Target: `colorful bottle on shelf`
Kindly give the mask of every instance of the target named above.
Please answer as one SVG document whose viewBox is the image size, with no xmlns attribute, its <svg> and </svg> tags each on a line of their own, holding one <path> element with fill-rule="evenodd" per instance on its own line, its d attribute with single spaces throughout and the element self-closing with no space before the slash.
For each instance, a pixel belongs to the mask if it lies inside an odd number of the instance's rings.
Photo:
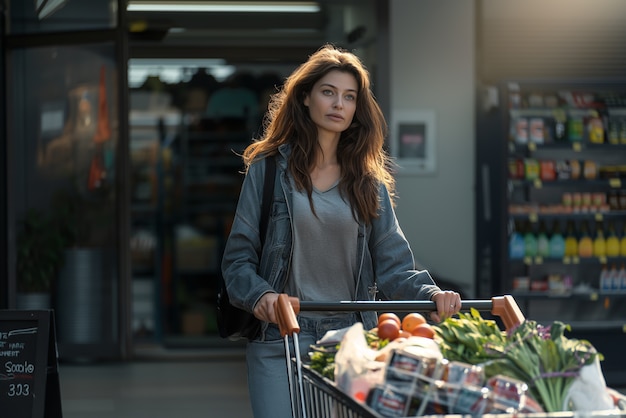
<svg viewBox="0 0 626 418">
<path fill-rule="evenodd" d="M 606 239 L 606 257 L 618 257 L 620 254 L 620 244 L 619 239 L 616 233 L 614 224 L 611 220 L 608 225 L 608 233 Z"/>
<path fill-rule="evenodd" d="M 619 272 L 618 270 L 618 274 L 619 288 L 620 292 L 626 292 L 626 270 L 625 263 L 622 263 Z"/>
<path fill-rule="evenodd" d="M 545 221 L 541 220 L 539 226 L 537 237 L 537 256 L 546 258 L 550 256 L 550 246 Z"/>
<path fill-rule="evenodd" d="M 620 287 L 620 280 L 618 270 L 615 263 L 613 263 L 610 270 L 609 271 L 609 280 L 611 285 L 611 289 L 614 293 L 615 292 L 619 291 Z"/>
<path fill-rule="evenodd" d="M 530 222 L 526 222 L 525 229 L 524 237 L 525 257 L 535 257 L 537 254 L 537 241 L 536 237 L 533 232 Z"/>
<path fill-rule="evenodd" d="M 549 256 L 552 258 L 563 258 L 565 255 L 565 240 L 563 236 L 560 231 L 559 222 L 555 220 L 553 224 L 552 231 L 549 242 Z"/>
<path fill-rule="evenodd" d="M 520 223 L 517 221 L 514 222 L 514 228 L 511 232 L 509 240 L 509 257 L 512 259 L 522 259 L 525 254 L 525 247 L 524 238 L 521 229 Z"/>
<path fill-rule="evenodd" d="M 603 264 L 599 278 L 599 288 L 602 294 L 603 293 L 607 293 L 611 291 L 612 284 L 610 280 L 609 272 L 608 268 L 606 264 Z"/>
<path fill-rule="evenodd" d="M 576 236 L 576 232 L 574 228 L 574 224 L 571 220 L 567 222 L 567 226 L 565 242 L 565 256 L 571 257 L 578 256 L 578 240 Z"/>
<path fill-rule="evenodd" d="M 595 229 L 595 236 L 593 242 L 593 256 L 599 258 L 607 256 L 606 245 L 606 240 L 604 234 L 603 226 L 603 222 L 597 221 Z"/>
<path fill-rule="evenodd" d="M 620 256 L 622 257 L 626 257 L 626 219 L 623 223 L 623 229 L 622 234 L 620 240 Z"/>
<path fill-rule="evenodd" d="M 585 220 L 581 224 L 581 234 L 580 238 L 578 242 L 578 253 L 579 257 L 584 258 L 588 258 L 593 256 L 593 241 L 590 235 L 589 230 L 588 224 Z"/>
</svg>

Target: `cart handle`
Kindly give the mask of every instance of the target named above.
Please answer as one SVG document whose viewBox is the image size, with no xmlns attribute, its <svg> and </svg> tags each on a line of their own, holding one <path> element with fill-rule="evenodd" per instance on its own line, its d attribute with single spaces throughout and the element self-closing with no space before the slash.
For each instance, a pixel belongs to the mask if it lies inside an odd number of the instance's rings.
<svg viewBox="0 0 626 418">
<path fill-rule="evenodd" d="M 280 332 L 282 337 L 290 334 L 299 333 L 300 329 L 296 316 L 295 306 L 299 306 L 299 300 L 294 297 L 290 297 L 286 294 L 283 293 L 278 295 L 278 299 L 274 302 L 274 307 Z"/>
<path fill-rule="evenodd" d="M 436 305 L 434 301 L 417 300 L 413 301 L 349 301 L 327 302 L 303 301 L 280 293 L 278 307 L 275 303 L 275 309 L 286 311 L 277 313 L 279 320 L 279 326 L 282 334 L 284 327 L 287 333 L 300 332 L 295 315 L 302 311 L 342 311 L 359 312 L 366 311 L 427 312 L 436 310 Z M 482 311 L 489 311 L 494 315 L 501 318 L 506 329 L 509 330 L 518 326 L 526 320 L 512 295 L 494 296 L 489 300 L 464 300 L 461 307 L 461 311 L 468 311 L 472 308 Z M 284 324 L 280 323 L 284 317 L 288 322 Z M 294 314 L 291 320 L 290 314 Z"/>
<path fill-rule="evenodd" d="M 522 324 L 525 320 L 525 318 L 512 295 L 503 295 L 505 296 L 493 297 L 492 300 L 492 307 L 491 312 L 492 314 L 501 318 L 505 326 L 506 330 L 512 329 Z"/>
</svg>

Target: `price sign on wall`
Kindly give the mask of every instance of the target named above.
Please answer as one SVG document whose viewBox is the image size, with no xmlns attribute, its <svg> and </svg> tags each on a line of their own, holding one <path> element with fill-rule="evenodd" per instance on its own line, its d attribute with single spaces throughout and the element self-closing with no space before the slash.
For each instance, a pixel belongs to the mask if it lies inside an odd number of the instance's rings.
<svg viewBox="0 0 626 418">
<path fill-rule="evenodd" d="M 56 341 L 52 311 L 28 311 L 0 310 L 0 409 L 2 417 L 13 418 L 62 418 L 58 372 L 58 362 L 56 352 Z"/>
</svg>

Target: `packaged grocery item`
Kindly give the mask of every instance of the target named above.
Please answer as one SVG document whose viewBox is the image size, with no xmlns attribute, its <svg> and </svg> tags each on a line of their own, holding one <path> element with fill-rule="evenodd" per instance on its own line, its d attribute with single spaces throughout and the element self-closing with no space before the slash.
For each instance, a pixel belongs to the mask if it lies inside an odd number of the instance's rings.
<svg viewBox="0 0 626 418">
<path fill-rule="evenodd" d="M 570 178 L 573 179 L 579 179 L 581 176 L 581 165 L 579 161 L 577 160 L 569 160 L 570 172 Z"/>
<path fill-rule="evenodd" d="M 469 414 L 473 416 L 480 416 L 487 412 L 489 401 L 490 390 L 486 387 L 472 386 L 462 386 L 459 391 L 454 403 L 450 407 L 450 412 L 456 414 Z"/>
<path fill-rule="evenodd" d="M 596 192 L 592 194 L 592 206 L 599 208 L 600 208 L 606 204 L 606 194 L 601 192 Z"/>
<path fill-rule="evenodd" d="M 560 109 L 553 109 L 554 125 L 554 133 L 553 133 L 555 141 L 560 142 L 567 140 L 567 117 L 566 112 Z"/>
<path fill-rule="evenodd" d="M 530 287 L 530 278 L 527 276 L 524 276 L 520 277 L 515 277 L 513 280 L 513 290 L 526 292 L 524 291 L 529 291 Z"/>
<path fill-rule="evenodd" d="M 407 414 L 411 406 L 410 402 L 413 399 L 408 394 L 401 391 L 396 387 L 389 385 L 378 385 L 373 388 L 369 392 L 365 403 L 376 412 L 385 417 L 401 417 L 408 416 Z M 412 409 L 416 409 L 415 405 Z"/>
<path fill-rule="evenodd" d="M 558 160 L 555 164 L 556 178 L 559 180 L 567 180 L 571 179 L 571 167 L 568 161 L 566 160 Z"/>
<path fill-rule="evenodd" d="M 520 145 L 524 145 L 528 143 L 529 135 L 528 118 L 519 117 L 514 120 L 514 124 L 515 130 L 514 137 L 515 143 Z"/>
<path fill-rule="evenodd" d="M 544 129 L 544 120 L 541 118 L 531 118 L 529 122 L 529 138 L 530 142 L 537 144 L 544 144 L 545 140 Z"/>
<path fill-rule="evenodd" d="M 574 192 L 573 194 L 572 192 L 572 206 L 573 206 L 575 210 L 579 210 L 583 203 L 582 197 L 582 193 L 578 192 Z"/>
<path fill-rule="evenodd" d="M 441 360 L 441 357 L 422 347 L 409 346 L 399 350 L 393 350 L 389 358 L 386 369 L 385 378 L 385 383 L 398 386 L 413 385 L 419 391 L 426 391 L 432 380 L 437 377 L 436 373 L 440 372 L 438 368 Z"/>
<path fill-rule="evenodd" d="M 556 180 L 556 169 L 555 162 L 551 160 L 542 160 L 540 163 L 540 177 L 542 181 L 552 181 Z"/>
<path fill-rule="evenodd" d="M 444 369 L 443 376 L 443 380 L 450 384 L 465 385 L 471 385 L 482 386 L 484 382 L 484 373 L 483 368 L 479 365 L 474 365 L 457 361 L 449 361 Z"/>
<path fill-rule="evenodd" d="M 615 211 L 620 210 L 619 191 L 617 190 L 610 190 L 607 194 L 607 200 L 609 207 L 611 211 Z"/>
<path fill-rule="evenodd" d="M 523 179 L 525 175 L 525 172 L 524 163 L 522 159 L 510 159 L 509 162 L 509 177 L 512 179 Z"/>
<path fill-rule="evenodd" d="M 568 134 L 570 142 L 579 142 L 583 140 L 584 132 L 584 123 L 583 118 L 578 115 L 571 115 L 568 121 Z"/>
<path fill-rule="evenodd" d="M 525 403 L 526 394 L 528 387 L 526 383 L 503 375 L 496 375 L 487 380 L 486 387 L 490 389 L 490 400 L 489 413 L 513 413 L 522 409 Z"/>
<path fill-rule="evenodd" d="M 540 168 L 538 160 L 529 158 L 524 160 L 525 166 L 525 179 L 528 180 L 535 180 L 539 179 L 540 173 Z"/>
<path fill-rule="evenodd" d="M 583 175 L 585 179 L 590 180 L 596 179 L 598 176 L 598 169 L 597 164 L 593 161 L 589 160 L 585 160 L 583 164 Z"/>
<path fill-rule="evenodd" d="M 599 144 L 604 143 L 604 124 L 602 119 L 599 116 L 595 115 L 587 119 L 586 123 L 587 131 L 587 136 L 590 143 Z"/>
</svg>

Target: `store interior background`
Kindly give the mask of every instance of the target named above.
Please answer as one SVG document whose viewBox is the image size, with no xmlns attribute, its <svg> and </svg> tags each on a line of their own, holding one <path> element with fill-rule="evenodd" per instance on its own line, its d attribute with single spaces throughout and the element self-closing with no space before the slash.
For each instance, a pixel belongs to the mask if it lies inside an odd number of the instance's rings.
<svg viewBox="0 0 626 418">
<path fill-rule="evenodd" d="M 471 176 L 459 176 L 458 172 L 473 173 L 473 164 L 475 51 L 474 39 L 475 15 L 474 4 L 437 4 L 430 2 L 391 2 L 389 6 L 389 27 L 381 28 L 382 17 L 375 12 L 383 7 L 370 1 L 367 6 L 348 1 L 326 4 L 329 22 L 320 33 L 302 30 L 301 35 L 289 40 L 288 45 L 309 47 L 312 51 L 326 41 L 342 44 L 357 51 L 372 73 L 375 94 L 388 115 L 393 108 L 410 112 L 433 112 L 437 119 L 437 170 L 422 175 L 398 171 L 399 206 L 398 215 L 419 262 L 468 296 L 474 294 L 473 180 Z M 207 237 L 192 222 L 177 226 L 179 244 L 186 248 L 175 259 L 180 262 L 174 274 L 192 286 L 197 277 L 183 266 L 217 261 L 203 257 L 199 259 L 193 256 L 210 246 L 219 245 L 219 234 Z M 162 335 L 167 347 L 220 345 L 220 341 L 203 332 L 200 337 L 193 335 L 210 307 L 193 302 L 189 313 L 178 312 L 178 330 Z M 206 65 L 218 81 L 223 82 L 240 72 L 263 79 L 270 69 L 274 76 L 285 77 L 301 60 L 301 56 L 292 60 L 286 56 L 283 65 L 256 63 L 251 65 L 242 63 L 226 67 Z M 245 145 L 258 124 L 248 123 L 240 138 L 241 142 L 222 149 L 222 162 L 231 161 L 225 166 L 235 187 L 231 196 L 235 196 L 240 177 L 233 175 L 240 166 L 240 161 L 232 158 L 231 148 Z M 166 68 L 162 60 L 132 58 L 132 43 L 129 82 L 133 84 L 140 65 L 152 66 L 148 72 Z M 229 38 L 224 42 L 222 28 L 215 37 L 205 36 L 210 48 L 227 43 L 248 47 L 251 40 L 237 30 L 236 39 Z M 148 88 L 151 79 L 131 91 L 131 106 L 165 96 L 153 94 Z M 191 113 L 206 112 L 205 96 L 197 89 L 187 97 L 193 107 Z M 134 311 L 138 311 L 142 289 L 148 289 L 148 299 L 154 290 L 146 281 L 135 280 Z M 146 113 L 135 108 L 131 112 L 131 148 L 136 157 L 154 154 L 133 146 L 133 117 Z M 130 247 L 152 242 L 147 229 L 138 228 Z M 173 127 L 179 124 L 180 111 L 170 112 L 161 110 Z M 195 68 L 188 68 L 183 76 L 190 80 L 186 85 L 193 85 Z M 437 22 L 452 22 L 443 33 Z M 461 213 L 453 201 L 467 202 Z M 192 191 L 178 202 L 191 202 Z M 181 309 L 180 304 L 162 314 Z M 210 266 L 196 265 L 200 272 Z M 284 41 L 262 39 L 271 44 Z M 452 245 L 443 244 L 447 235 Z M 146 354 L 145 346 L 140 345 L 140 352 Z M 196 298 L 203 295 L 201 291 L 193 294 Z M 456 263 L 449 263 L 450 257 L 454 257 Z M 193 202 L 185 209 L 192 211 Z M 186 176 L 202 175 L 186 172 Z M 269 54 L 281 54 L 280 49 Z M 194 216 L 187 212 L 189 221 Z M 175 34 L 170 42 L 176 42 Z M 190 64 L 179 61 L 182 66 Z"/>
<path fill-rule="evenodd" d="M 389 120 L 396 114 L 410 112 L 434 114 L 436 131 L 435 171 L 420 173 L 398 170 L 398 217 L 419 263 L 469 297 L 476 297 L 475 172 L 476 107 L 482 105 L 478 83 L 507 78 L 593 77 L 610 79 L 618 76 L 625 52 L 623 18 L 625 6 L 621 0 L 605 0 L 599 4 L 578 0 L 497 1 L 413 0 L 325 0 L 326 20 L 283 20 L 253 17 L 210 20 L 200 15 L 185 15 L 185 21 L 176 21 L 174 16 L 129 14 L 129 173 L 129 278 L 121 269 L 122 283 L 130 282 L 130 296 L 110 319 L 128 327 L 130 332 L 119 331 L 122 346 L 132 343 L 129 358 L 176 352 L 180 349 L 225 349 L 241 345 L 223 340 L 216 336 L 212 305 L 220 249 L 239 189 L 241 162 L 236 155 L 258 130 L 260 113 L 236 106 L 218 122 L 206 118 L 212 95 L 238 74 L 248 74 L 260 82 L 251 87 L 259 104 L 274 82 L 286 75 L 320 45 L 329 40 L 356 50 L 373 73 L 375 92 Z M 241 103 L 249 93 L 240 92 L 236 103 Z M 275 30 L 285 24 L 289 30 Z"/>
<path fill-rule="evenodd" d="M 565 4 L 561 1 L 511 2 L 503 5 L 496 1 L 464 2 L 390 1 L 388 21 L 374 14 L 378 6 L 372 1 L 365 7 L 347 1 L 327 4 L 329 22 L 320 38 L 304 30 L 300 39 L 291 39 L 290 43 L 309 44 L 312 49 L 327 40 L 345 44 L 358 52 L 373 73 L 375 93 L 388 117 L 392 136 L 394 115 L 423 112 L 435 115 L 436 138 L 435 171 L 422 173 L 400 169 L 397 174 L 399 198 L 397 214 L 418 261 L 444 283 L 462 291 L 466 297 L 476 297 L 475 181 L 476 163 L 475 147 L 476 107 L 482 104 L 477 79 L 486 84 L 502 78 L 577 78 L 592 77 L 610 79 L 619 75 L 620 46 L 622 42 L 615 31 L 623 5 L 609 0 L 600 7 L 591 7 L 581 0 Z M 268 67 L 258 63 L 254 66 L 213 67 L 215 77 L 228 78 L 227 73 L 246 72 L 266 77 Z M 269 67 L 275 76 L 285 76 L 297 61 Z M 146 99 L 146 92 L 142 88 L 130 91 L 134 97 Z M 165 68 L 159 60 L 136 61 L 145 64 Z M 192 240 L 195 232 L 186 225 L 182 231 Z M 245 44 L 238 33 L 237 39 L 229 38 L 228 43 Z M 133 64 L 131 60 L 130 82 L 134 82 Z M 214 42 L 223 46 L 220 36 L 216 36 Z M 196 93 L 187 100 L 199 100 Z M 187 337 L 183 339 L 188 344 L 195 339 Z M 193 248 L 185 256 L 193 257 Z M 477 39 L 483 50 L 477 50 Z M 248 125 L 253 131 L 257 124 Z M 189 263 L 195 260 L 180 260 Z"/>
<path fill-rule="evenodd" d="M 132 271 L 133 318 L 132 327 L 137 355 L 150 355 L 163 346 L 167 349 L 211 347 L 215 349 L 231 345 L 217 338 L 214 304 L 222 251 L 236 205 L 242 178 L 242 161 L 239 155 L 254 137 L 258 137 L 269 97 L 298 64 L 325 42 L 333 42 L 363 52 L 362 58 L 371 63 L 373 74 L 378 68 L 374 55 L 378 49 L 376 5 L 373 1 L 362 2 L 343 1 L 323 3 L 323 13 L 306 13 L 290 15 L 287 19 L 271 14 L 217 14 L 201 18 L 189 14 L 160 16 L 154 13 L 129 12 L 130 40 L 129 83 L 130 91 L 131 227 L 130 248 Z"/>
</svg>

